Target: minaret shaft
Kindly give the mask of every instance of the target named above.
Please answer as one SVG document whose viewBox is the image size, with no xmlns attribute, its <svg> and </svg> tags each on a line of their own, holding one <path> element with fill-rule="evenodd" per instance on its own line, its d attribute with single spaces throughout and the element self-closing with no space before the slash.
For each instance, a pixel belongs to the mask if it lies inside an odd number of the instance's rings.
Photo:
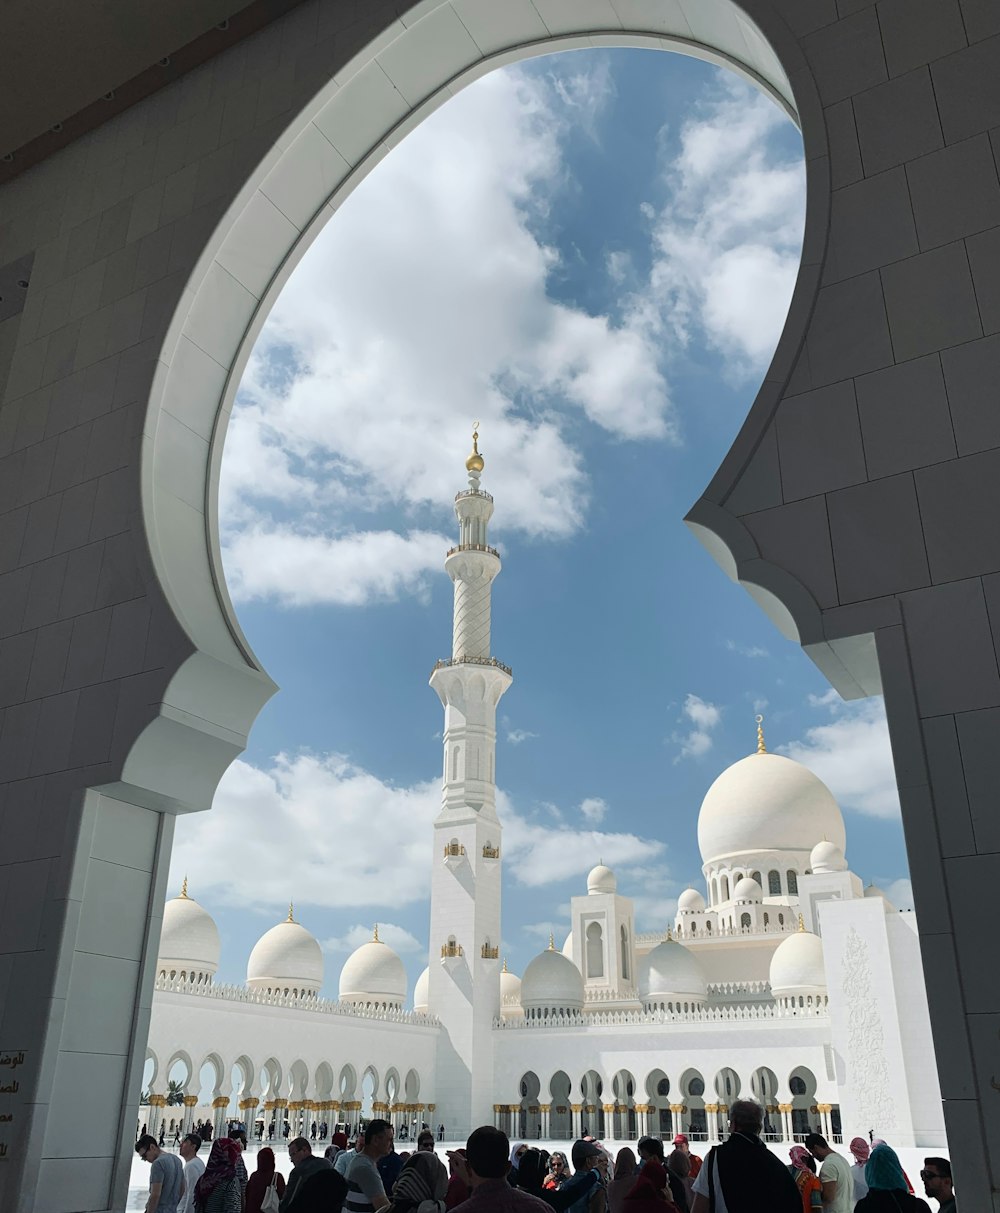
<svg viewBox="0 0 1000 1213">
<path fill-rule="evenodd" d="M 447 554 L 445 566 L 454 583 L 452 658 L 437 663 L 430 680 L 444 707 L 442 808 L 435 822 L 434 867 L 432 877 L 429 972 L 429 1009 L 441 1020 L 444 1030 L 439 1047 L 435 1097 L 449 1136 L 464 1137 L 475 1125 L 492 1122 L 493 1089 L 492 1030 L 500 1007 L 498 954 L 501 928 L 501 831 L 496 813 L 495 774 L 496 710 L 500 699 L 511 683 L 511 672 L 490 655 L 491 586 L 501 567 L 498 553 L 488 545 L 488 524 L 493 512 L 493 499 L 479 488 L 483 459 L 475 448 L 467 463 L 470 487 L 456 497 L 455 510 L 459 523 L 459 544 Z"/>
</svg>

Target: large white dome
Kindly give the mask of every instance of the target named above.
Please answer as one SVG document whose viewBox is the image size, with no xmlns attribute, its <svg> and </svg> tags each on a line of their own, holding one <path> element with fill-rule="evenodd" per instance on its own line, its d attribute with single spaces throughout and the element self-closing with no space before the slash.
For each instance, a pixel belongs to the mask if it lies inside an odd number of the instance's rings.
<svg viewBox="0 0 1000 1213">
<path fill-rule="evenodd" d="M 639 996 L 644 1000 L 651 998 L 665 998 L 702 1001 L 707 997 L 707 979 L 699 962 L 685 946 L 671 939 L 661 942 L 639 961 Z"/>
<path fill-rule="evenodd" d="M 221 948 L 219 932 L 211 915 L 196 901 L 187 895 L 187 880 L 185 879 L 181 894 L 165 903 L 158 957 L 158 972 L 164 972 L 168 975 L 184 973 L 186 980 L 208 982 L 218 969 Z"/>
<path fill-rule="evenodd" d="M 429 968 L 425 968 L 419 976 L 414 988 L 414 1004 L 413 1008 L 415 1012 L 427 1013 L 429 1006 Z"/>
<path fill-rule="evenodd" d="M 718 776 L 703 799 L 698 822 L 698 840 L 703 862 L 710 863 L 763 852 L 810 852 L 819 839 L 828 839 L 843 853 L 846 846 L 846 834 L 840 809 L 826 785 L 806 767 L 783 756 L 767 753 L 755 753 L 729 767 Z"/>
<path fill-rule="evenodd" d="M 346 962 L 341 972 L 339 986 L 339 997 L 341 1001 L 359 1004 L 402 1006 L 407 994 L 407 980 L 404 965 L 397 953 L 378 938 L 376 930 L 375 938 L 354 951 Z"/>
<path fill-rule="evenodd" d="M 320 945 L 308 930 L 295 920 L 290 906 L 288 918 L 265 933 L 253 948 L 247 965 L 247 983 L 251 989 L 293 994 L 299 996 L 317 994 L 323 982 L 323 960 Z"/>
<path fill-rule="evenodd" d="M 777 997 L 826 992 L 826 977 L 821 939 L 814 934 L 801 929 L 785 939 L 775 951 L 771 959 L 769 976 L 772 993 Z"/>
<path fill-rule="evenodd" d="M 528 964 L 521 982 L 521 1003 L 526 1013 L 552 1012 L 577 1013 L 582 1010 L 584 1002 L 583 976 L 573 963 L 561 953 L 551 948 L 537 956 Z"/>
</svg>

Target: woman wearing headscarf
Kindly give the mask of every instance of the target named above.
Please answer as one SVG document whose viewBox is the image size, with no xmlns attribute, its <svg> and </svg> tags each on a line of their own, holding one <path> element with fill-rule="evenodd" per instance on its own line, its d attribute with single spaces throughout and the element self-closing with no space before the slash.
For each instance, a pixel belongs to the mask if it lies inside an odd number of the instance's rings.
<svg viewBox="0 0 1000 1213">
<path fill-rule="evenodd" d="M 607 1202 L 609 1213 L 624 1213 L 624 1199 L 635 1183 L 637 1164 L 636 1156 L 630 1148 L 626 1147 L 618 1151 L 615 1161 L 613 1175 L 607 1186 Z"/>
<path fill-rule="evenodd" d="M 809 1151 L 803 1145 L 795 1145 L 788 1151 L 791 1161 L 790 1172 L 802 1199 L 803 1213 L 809 1213 L 822 1207 L 822 1184 L 815 1173 L 815 1163 Z"/>
<path fill-rule="evenodd" d="M 672 1198 L 684 1213 L 690 1208 L 692 1201 L 692 1187 L 693 1179 L 691 1175 L 692 1166 L 691 1155 L 676 1147 L 666 1158 L 666 1167 Z"/>
<path fill-rule="evenodd" d="M 510 1164 L 510 1169 L 507 1176 L 508 1182 L 512 1187 L 518 1187 L 518 1170 L 522 1156 L 527 1152 L 528 1148 L 527 1143 L 517 1143 L 512 1147 L 509 1160 Z"/>
<path fill-rule="evenodd" d="M 216 1138 L 212 1146 L 205 1172 L 199 1179 L 194 1189 L 194 1206 L 197 1213 L 241 1213 L 242 1193 L 236 1167 L 241 1152 L 238 1145 L 232 1138 Z"/>
<path fill-rule="evenodd" d="M 553 1151 L 549 1158 L 549 1172 L 544 1182 L 543 1187 L 549 1190 L 557 1190 L 569 1177 L 566 1155 L 560 1151 Z"/>
<path fill-rule="evenodd" d="M 270 1147 L 263 1147 L 258 1152 L 256 1158 L 256 1168 L 250 1177 L 247 1184 L 245 1213 L 261 1213 L 262 1205 L 268 1189 L 273 1183 L 279 1199 L 283 1196 L 285 1189 L 285 1181 L 281 1173 L 276 1173 L 274 1152 Z"/>
<path fill-rule="evenodd" d="M 645 1162 L 634 1183 L 624 1199 L 622 1207 L 624 1213 L 680 1213 L 676 1204 L 666 1196 L 668 1178 L 666 1170 L 662 1163 L 655 1157 L 649 1157 Z"/>
<path fill-rule="evenodd" d="M 854 1199 L 856 1204 L 868 1193 L 868 1186 L 865 1177 L 865 1168 L 871 1152 L 871 1147 L 868 1141 L 861 1137 L 856 1137 L 850 1141 L 849 1149 L 855 1161 L 851 1168 L 854 1184 Z"/>
<path fill-rule="evenodd" d="M 392 1198 L 391 1213 L 445 1213 L 445 1201 L 449 1183 L 448 1170 L 434 1152 L 419 1149 L 406 1160 L 394 1184 Z"/>
<path fill-rule="evenodd" d="M 929 1206 L 921 1199 L 907 1192 L 906 1178 L 897 1155 L 887 1144 L 879 1143 L 874 1146 L 865 1167 L 865 1178 L 869 1189 L 867 1195 L 861 1199 L 855 1207 L 855 1213 L 930 1213 Z"/>
</svg>

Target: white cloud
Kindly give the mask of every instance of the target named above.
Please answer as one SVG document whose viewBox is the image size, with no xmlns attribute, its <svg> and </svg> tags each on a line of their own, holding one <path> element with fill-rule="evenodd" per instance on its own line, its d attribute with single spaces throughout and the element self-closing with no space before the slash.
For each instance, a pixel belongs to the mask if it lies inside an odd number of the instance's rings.
<svg viewBox="0 0 1000 1213">
<path fill-rule="evenodd" d="M 582 815 L 586 821 L 593 823 L 598 823 L 603 819 L 608 810 L 608 805 L 602 798 L 585 798 L 581 803 L 579 807 Z"/>
<path fill-rule="evenodd" d="M 523 729 L 509 729 L 506 734 L 506 739 L 510 744 L 517 745 L 522 744 L 524 741 L 538 738 L 540 734 Z"/>
<path fill-rule="evenodd" d="M 827 723 L 809 728 L 803 739 L 777 748 L 779 752 L 807 766 L 826 783 L 842 807 L 880 818 L 898 818 L 900 811 L 884 704 L 881 698 L 872 698 L 848 704 L 833 692 L 811 700 L 815 707 L 828 709 L 833 718 Z"/>
<path fill-rule="evenodd" d="M 327 603 L 354 605 L 395 599 L 402 594 L 425 595 L 431 576 L 443 576 L 443 555 L 451 544 L 444 535 L 419 530 L 402 536 L 393 531 L 355 532 L 338 537 L 304 533 L 286 525 L 267 525 L 259 521 L 230 538 L 227 563 L 229 582 L 234 597 L 240 600 L 269 599 L 283 605 L 297 606 Z"/>
<path fill-rule="evenodd" d="M 666 164 L 667 202 L 659 211 L 648 205 L 644 213 L 651 219 L 654 258 L 646 286 L 636 294 L 632 307 L 650 329 L 683 346 L 698 332 L 724 357 L 728 374 L 738 380 L 758 375 L 772 354 L 785 319 L 799 263 L 804 216 L 805 180 L 802 157 L 782 158 L 774 151 L 773 135 L 788 122 L 773 102 L 743 83 L 727 78 L 697 114 L 682 124 L 680 154 Z"/>
<path fill-rule="evenodd" d="M 674 761 L 676 763 L 687 757 L 700 757 L 710 750 L 713 743 L 712 732 L 721 719 L 721 709 L 690 692 L 686 697 L 683 706 L 681 720 L 685 718 L 695 726 L 686 733 L 674 732 L 670 739 L 681 748 Z"/>
<path fill-rule="evenodd" d="M 247 367 L 225 450 L 220 493 L 226 567 L 235 599 L 266 595 L 288 605 L 316 601 L 357 602 L 420 590 L 426 562 L 419 523 L 409 539 L 408 568 L 388 587 L 367 568 L 382 557 L 378 527 L 351 541 L 357 513 L 390 507 L 444 522 L 464 478 L 462 463 L 473 419 L 481 419 L 487 486 L 505 504 L 497 524 L 535 536 L 564 537 L 583 524 L 589 497 L 584 460 L 569 437 L 581 414 L 615 438 L 675 439 L 676 422 L 655 339 L 641 327 L 557 303 L 546 291 L 559 257 L 534 231 L 552 195 L 567 182 L 562 143 L 572 121 L 593 122 L 613 89 L 606 62 L 584 70 L 534 74 L 515 68 L 489 74 L 444 106 L 401 143 L 346 201 L 300 263 L 272 311 Z M 367 566 L 339 598 L 315 587 L 302 595 L 284 590 L 268 564 L 288 547 L 287 562 L 317 566 L 313 581 L 328 581 L 326 565 L 339 577 L 343 560 Z"/>
<path fill-rule="evenodd" d="M 322 940 L 321 945 L 324 951 L 334 954 L 349 953 L 371 941 L 373 937 L 372 925 L 356 924 L 340 935 Z M 426 945 L 420 942 L 411 932 L 400 926 L 386 922 L 378 922 L 379 939 L 399 953 L 421 953 L 426 951 Z"/>
<path fill-rule="evenodd" d="M 741 656 L 751 659 L 765 658 L 770 656 L 769 651 L 761 646 L 757 645 L 752 645 L 748 646 L 742 645 L 731 639 L 726 639 L 725 646 L 727 650 Z"/>
<path fill-rule="evenodd" d="M 179 819 L 171 867 L 173 884 L 187 872 L 193 895 L 229 905 L 281 911 L 293 897 L 297 905 L 351 909 L 370 905 L 378 912 L 404 907 L 427 896 L 432 858 L 432 822 L 440 808 L 440 783 L 437 778 L 406 788 L 386 783 L 339 755 L 278 755 L 265 770 L 238 759 L 222 777 L 212 811 Z M 345 862 L 344 839 L 350 839 L 349 862 Z M 387 852 L 385 838 L 394 840 Z"/>
</svg>

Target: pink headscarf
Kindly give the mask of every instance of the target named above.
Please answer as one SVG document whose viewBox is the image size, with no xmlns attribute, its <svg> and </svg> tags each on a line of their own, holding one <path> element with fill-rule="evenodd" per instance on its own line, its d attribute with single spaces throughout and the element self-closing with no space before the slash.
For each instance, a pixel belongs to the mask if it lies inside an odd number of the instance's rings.
<svg viewBox="0 0 1000 1213">
<path fill-rule="evenodd" d="M 871 1152 L 871 1147 L 865 1139 L 860 1137 L 855 1137 L 850 1143 L 849 1148 L 857 1163 L 862 1165 L 867 1162 Z"/>
<path fill-rule="evenodd" d="M 801 1145 L 795 1145 L 789 1149 L 789 1156 L 791 1161 L 797 1170 L 811 1170 L 807 1161 L 811 1156 L 806 1148 Z"/>
</svg>

